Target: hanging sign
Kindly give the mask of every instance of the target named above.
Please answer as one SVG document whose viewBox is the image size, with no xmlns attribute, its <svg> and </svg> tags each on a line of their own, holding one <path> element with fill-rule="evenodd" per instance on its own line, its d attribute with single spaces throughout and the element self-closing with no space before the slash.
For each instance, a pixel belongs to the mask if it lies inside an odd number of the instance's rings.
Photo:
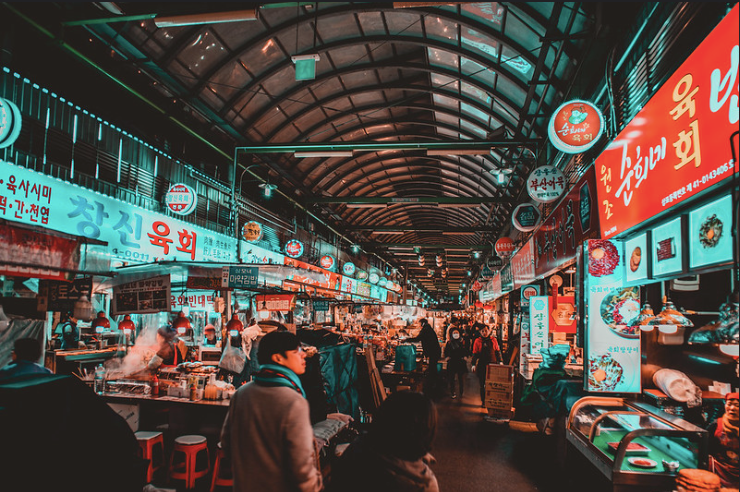
<svg viewBox="0 0 740 492">
<path fill-rule="evenodd" d="M 358 270 L 356 276 L 358 280 L 367 280 L 369 275 L 368 276 L 368 272 L 363 270 Z"/>
<path fill-rule="evenodd" d="M 487 259 L 486 264 L 487 267 L 494 271 L 496 271 L 500 270 L 503 266 L 503 260 L 501 257 L 497 256 L 492 256 Z M 512 245 L 513 247 L 513 242 Z"/>
<path fill-rule="evenodd" d="M 539 354 L 543 349 L 548 348 L 550 319 L 549 314 L 549 296 L 532 296 L 530 299 L 530 354 Z"/>
<path fill-rule="evenodd" d="M 324 255 L 320 258 L 319 263 L 321 267 L 327 270 L 334 271 L 334 270 L 336 266 L 336 261 L 334 257 L 330 255 Z"/>
<path fill-rule="evenodd" d="M 51 280 L 40 282 L 40 289 L 45 288 L 48 296 L 47 309 L 51 311 L 73 311 L 75 302 L 81 298 L 83 294 L 90 298 L 93 286 L 92 277 L 78 278 L 71 282 Z"/>
<path fill-rule="evenodd" d="M 187 185 L 182 183 L 178 183 L 171 185 L 165 197 L 165 203 L 168 209 L 174 213 L 180 215 L 187 215 L 193 212 L 197 205 L 197 194 L 194 189 Z"/>
<path fill-rule="evenodd" d="M 0 244 L 6 245 L 0 249 L 0 275 L 45 279 L 64 280 L 70 280 L 74 278 L 74 274 L 62 270 L 75 270 L 80 268 L 80 241 L 73 239 L 67 239 L 44 233 L 0 223 Z"/>
<path fill-rule="evenodd" d="M 259 273 L 259 267 L 231 266 L 222 266 L 221 288 L 231 288 L 246 289 L 258 287 Z"/>
<path fill-rule="evenodd" d="M 496 252 L 498 256 L 503 258 L 507 258 L 513 254 L 514 250 L 514 242 L 509 237 L 503 237 L 498 239 L 494 247 Z"/>
<path fill-rule="evenodd" d="M 501 293 L 507 293 L 514 289 L 514 279 L 512 269 L 510 264 L 508 264 L 500 271 L 501 285 Z"/>
<path fill-rule="evenodd" d="M 256 305 L 260 311 L 290 311 L 295 308 L 296 294 L 264 294 L 262 295 L 255 295 L 255 301 Z"/>
<path fill-rule="evenodd" d="M 14 144 L 20 134 L 22 123 L 22 119 L 20 111 L 16 104 L 9 100 L 0 97 L 0 149 L 8 147 Z"/>
<path fill-rule="evenodd" d="M 482 290 L 483 286 L 480 282 L 476 280 L 471 286 L 471 289 L 476 292 Z"/>
<path fill-rule="evenodd" d="M 542 203 L 550 203 L 559 199 L 565 190 L 567 183 L 564 175 L 557 167 L 548 165 L 536 168 L 532 171 L 527 179 L 527 190 L 530 197 L 536 201 Z"/>
<path fill-rule="evenodd" d="M 304 247 L 302 242 L 294 239 L 288 241 L 285 245 L 285 249 L 286 255 L 292 258 L 299 258 L 303 255 L 304 251 Z"/>
<path fill-rule="evenodd" d="M 380 278 L 378 274 L 374 272 L 372 273 L 370 273 L 368 279 L 371 284 L 376 284 L 379 282 Z"/>
<path fill-rule="evenodd" d="M 651 252 L 653 271 L 653 276 L 662 276 L 680 273 L 683 271 L 683 247 L 684 241 L 682 237 L 682 220 L 680 216 L 670 221 L 654 228 L 652 232 L 652 245 Z"/>
<path fill-rule="evenodd" d="M 530 304 L 531 297 L 540 295 L 540 285 L 528 285 L 523 287 L 522 286 L 521 295 L 521 300 L 520 304 L 522 308 L 528 308 Z"/>
<path fill-rule="evenodd" d="M 576 319 L 575 300 L 574 296 L 553 296 L 551 299 L 551 315 L 552 321 L 550 329 L 554 332 L 571 333 L 576 333 L 577 323 Z"/>
<path fill-rule="evenodd" d="M 519 230 L 523 232 L 529 232 L 534 230 L 540 222 L 541 214 L 538 208 L 532 204 L 528 203 L 524 203 L 518 205 L 514 210 L 512 214 L 512 224 Z"/>
<path fill-rule="evenodd" d="M 170 310 L 171 294 L 171 283 L 169 274 L 132 282 L 113 287 L 113 293 L 111 301 L 111 314 L 116 315 L 130 313 L 157 313 Z"/>
<path fill-rule="evenodd" d="M 738 170 L 738 163 L 731 160 L 730 135 L 738 130 L 738 57 L 739 7 L 736 3 L 729 13 L 664 84 L 596 160 L 598 208 L 602 238 L 607 238 L 623 233 L 723 181 L 729 180 Z"/>
<path fill-rule="evenodd" d="M 342 270 L 343 274 L 348 276 L 352 276 L 356 271 L 356 266 L 351 262 L 345 262 L 343 265 Z"/>
<path fill-rule="evenodd" d="M 250 243 L 255 243 L 260 241 L 263 237 L 263 226 L 258 222 L 254 221 L 250 221 L 245 223 L 242 230 L 242 235 L 245 240 Z"/>
<path fill-rule="evenodd" d="M 511 258 L 510 265 L 514 281 L 514 289 L 533 281 L 535 277 L 534 262 L 534 250 L 533 241 L 530 240 Z"/>
<path fill-rule="evenodd" d="M 591 166 L 578 182 L 560 202 L 550 215 L 537 230 L 533 235 L 535 250 L 535 272 L 538 277 L 546 275 L 561 268 L 564 264 L 576 259 L 578 249 L 584 240 L 597 237 L 599 230 L 597 220 L 596 205 L 591 196 L 595 187 L 595 172 Z"/>
<path fill-rule="evenodd" d="M 591 148 L 600 138 L 604 130 L 604 120 L 601 111 L 590 102 L 581 100 L 571 100 L 558 107 L 551 118 L 548 127 L 548 137 L 554 147 L 564 153 L 575 154 L 583 152 Z"/>
<path fill-rule="evenodd" d="M 624 264 L 623 243 L 612 240 L 588 240 L 585 245 L 585 311 L 587 315 L 585 331 L 585 374 L 584 389 L 593 392 L 626 393 L 641 393 L 641 386 L 640 329 L 635 324 L 640 311 L 640 296 L 639 287 L 624 287 Z"/>
<path fill-rule="evenodd" d="M 313 308 L 315 312 L 325 312 L 329 310 L 329 301 L 327 300 L 314 300 L 313 303 Z"/>
<path fill-rule="evenodd" d="M 487 265 L 483 265 L 480 271 L 480 278 L 484 280 L 490 280 L 493 276 L 493 272 Z"/>
</svg>

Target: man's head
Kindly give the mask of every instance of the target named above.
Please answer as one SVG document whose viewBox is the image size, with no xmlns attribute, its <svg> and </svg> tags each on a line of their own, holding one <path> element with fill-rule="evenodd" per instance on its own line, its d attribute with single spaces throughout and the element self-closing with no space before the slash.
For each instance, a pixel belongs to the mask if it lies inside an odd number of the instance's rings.
<svg viewBox="0 0 740 492">
<path fill-rule="evenodd" d="M 737 422 L 740 418 L 740 394 L 736 392 L 731 393 L 727 393 L 725 397 L 725 418 L 729 421 L 733 422 Z"/>
<path fill-rule="evenodd" d="M 38 340 L 31 338 L 21 338 L 14 341 L 14 347 L 12 357 L 14 361 L 23 360 L 21 361 L 38 362 L 41 355 L 41 345 Z"/>
<path fill-rule="evenodd" d="M 258 361 L 261 365 L 268 364 L 276 364 L 284 366 L 291 370 L 298 375 L 304 374 L 306 366 L 305 360 L 306 354 L 302 349 L 298 337 L 289 331 L 275 331 L 265 335 L 259 343 L 258 352 Z"/>
<path fill-rule="evenodd" d="M 77 323 L 77 319 L 72 311 L 69 311 L 64 314 L 64 321 L 68 321 L 76 324 Z"/>
</svg>

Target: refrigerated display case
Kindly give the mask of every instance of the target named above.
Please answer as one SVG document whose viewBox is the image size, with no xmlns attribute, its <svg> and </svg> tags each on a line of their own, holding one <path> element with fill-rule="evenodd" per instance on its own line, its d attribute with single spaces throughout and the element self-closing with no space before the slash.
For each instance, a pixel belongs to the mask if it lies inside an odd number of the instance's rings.
<svg viewBox="0 0 740 492">
<path fill-rule="evenodd" d="M 598 397 L 586 397 L 577 401 L 572 408 L 568 419 L 566 437 L 568 442 L 612 482 L 614 491 L 644 491 L 673 490 L 677 471 L 684 468 L 706 468 L 708 437 L 705 430 L 679 418 L 668 414 L 647 403 L 616 398 Z"/>
</svg>

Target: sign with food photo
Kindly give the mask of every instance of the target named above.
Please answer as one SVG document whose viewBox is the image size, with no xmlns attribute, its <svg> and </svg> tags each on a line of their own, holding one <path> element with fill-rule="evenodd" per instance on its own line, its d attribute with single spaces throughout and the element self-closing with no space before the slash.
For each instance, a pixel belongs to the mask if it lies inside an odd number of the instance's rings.
<svg viewBox="0 0 740 492">
<path fill-rule="evenodd" d="M 730 194 L 726 196 L 700 207 L 689 213 L 689 260 L 691 269 L 705 266 L 731 262 L 733 258 L 732 246 L 733 244 L 731 231 L 732 225 L 732 198 Z"/>
<path fill-rule="evenodd" d="M 625 287 L 624 283 L 626 261 L 624 245 L 614 240 L 590 240 L 585 243 L 585 252 L 587 269 L 585 302 L 587 315 L 586 338 L 586 360 L 584 388 L 591 392 L 624 393 L 641 393 L 640 328 L 635 324 L 640 311 L 640 292 L 638 287 Z"/>
<path fill-rule="evenodd" d="M 683 246 L 684 242 L 682 238 L 681 216 L 654 228 L 652 232 L 652 246 L 651 250 L 653 273 L 654 276 L 668 275 L 679 273 L 683 271 Z"/>
<path fill-rule="evenodd" d="M 635 284 L 648 279 L 648 265 L 650 256 L 647 248 L 647 232 L 625 241 L 625 279 L 627 283 Z"/>
</svg>

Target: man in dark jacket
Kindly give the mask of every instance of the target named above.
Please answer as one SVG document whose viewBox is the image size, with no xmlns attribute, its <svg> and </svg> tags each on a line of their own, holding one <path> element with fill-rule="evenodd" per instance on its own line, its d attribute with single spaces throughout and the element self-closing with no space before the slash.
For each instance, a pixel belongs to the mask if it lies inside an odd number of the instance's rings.
<svg viewBox="0 0 740 492">
<path fill-rule="evenodd" d="M 425 384 L 425 392 L 431 396 L 437 394 L 439 389 L 439 385 L 438 381 L 439 377 L 437 365 L 441 356 L 441 346 L 435 331 L 426 318 L 422 318 L 420 322 L 421 326 L 421 330 L 417 336 L 406 340 L 408 342 L 421 342 L 423 354 L 423 356 L 428 358 L 428 365 Z"/>
</svg>

